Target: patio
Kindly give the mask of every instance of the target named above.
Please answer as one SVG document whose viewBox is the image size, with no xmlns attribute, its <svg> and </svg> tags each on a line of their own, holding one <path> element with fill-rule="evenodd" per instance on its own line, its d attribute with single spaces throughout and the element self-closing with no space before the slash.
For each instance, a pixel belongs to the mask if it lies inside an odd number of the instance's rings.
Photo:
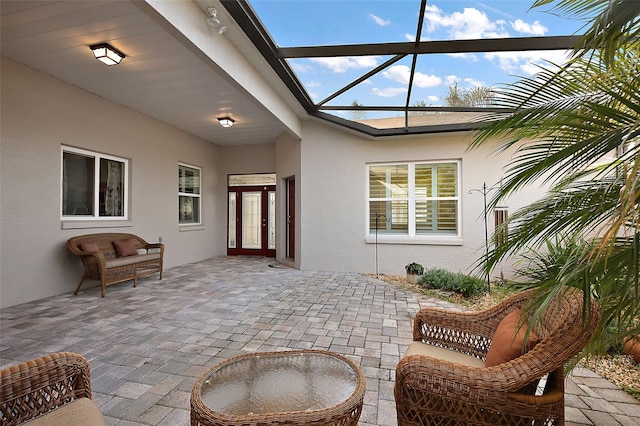
<svg viewBox="0 0 640 426">
<path fill-rule="evenodd" d="M 127 282 L 108 288 L 106 298 L 100 299 L 98 287 L 83 291 L 77 296 L 66 294 L 0 310 L 0 365 L 4 367 L 54 351 L 72 351 L 84 355 L 91 363 L 93 395 L 111 425 L 187 425 L 189 421 L 189 396 L 197 377 L 212 365 L 226 358 L 246 352 L 294 349 L 324 349 L 345 355 L 360 365 L 367 379 L 367 388 L 360 425 L 396 425 L 393 391 L 395 365 L 411 340 L 411 317 L 421 306 L 438 306 L 455 309 L 453 305 L 410 292 L 360 274 L 301 271 L 280 266 L 272 258 L 220 257 L 165 270 L 163 281 L 152 278 L 142 279 L 136 289 Z M 567 382 L 566 411 L 567 425 L 640 425 L 640 402 L 588 370 L 576 369 Z"/>
</svg>

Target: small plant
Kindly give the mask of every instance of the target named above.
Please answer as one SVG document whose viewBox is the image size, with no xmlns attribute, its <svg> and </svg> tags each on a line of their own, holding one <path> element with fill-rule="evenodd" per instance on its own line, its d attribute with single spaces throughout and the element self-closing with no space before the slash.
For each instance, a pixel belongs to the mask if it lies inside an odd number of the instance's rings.
<svg viewBox="0 0 640 426">
<path fill-rule="evenodd" d="M 485 282 L 478 278 L 459 273 L 455 273 L 442 269 L 434 268 L 426 271 L 420 280 L 422 287 L 429 289 L 437 289 L 454 292 L 460 294 L 466 298 L 482 293 L 485 286 Z"/>
<path fill-rule="evenodd" d="M 418 275 L 422 275 L 424 272 L 424 268 L 421 264 L 414 262 L 412 262 L 405 266 L 406 273 L 409 274 Z"/>
</svg>

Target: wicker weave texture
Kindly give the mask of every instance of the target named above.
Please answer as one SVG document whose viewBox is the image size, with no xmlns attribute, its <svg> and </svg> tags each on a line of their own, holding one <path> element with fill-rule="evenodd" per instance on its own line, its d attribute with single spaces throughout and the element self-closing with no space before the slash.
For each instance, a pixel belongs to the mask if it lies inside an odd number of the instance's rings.
<svg viewBox="0 0 640 426">
<path fill-rule="evenodd" d="M 541 340 L 532 350 L 512 361 L 488 368 L 469 367 L 421 355 L 406 356 L 398 363 L 396 371 L 395 395 L 398 424 L 403 425 L 560 425 L 564 424 L 564 364 L 576 355 L 591 339 L 599 318 L 599 309 L 593 300 L 589 317 L 583 318 L 582 311 L 583 295 L 579 290 L 566 288 L 551 304 L 534 330 Z M 416 316 L 414 322 L 414 340 L 441 346 L 485 359 L 494 332 L 503 317 L 515 308 L 522 308 L 534 290 L 530 290 L 516 295 L 493 307 L 481 312 L 459 313 L 437 309 L 423 309 Z M 533 388 L 547 374 L 546 386 L 542 395 L 533 395 L 524 391 Z"/>
<path fill-rule="evenodd" d="M 228 359 L 214 366 L 202 375 L 195 384 L 191 396 L 191 412 L 190 417 L 192 426 L 246 426 L 289 425 L 340 426 L 356 426 L 361 415 L 365 390 L 365 378 L 360 368 L 348 359 L 334 353 L 320 350 L 297 350 L 285 352 L 289 355 L 309 353 L 322 354 L 338 358 L 350 366 L 357 373 L 357 382 L 355 391 L 343 402 L 334 406 L 319 410 L 286 412 L 280 413 L 266 413 L 250 415 L 230 415 L 217 412 L 204 405 L 200 391 L 204 382 L 212 371 L 222 368 L 239 360 L 258 357 L 264 358 L 283 355 L 281 352 L 262 352 L 239 355 Z"/>
<path fill-rule="evenodd" d="M 106 295 L 106 286 L 130 280 L 134 280 L 134 288 L 137 284 L 137 279 L 157 273 L 162 280 L 164 245 L 160 243 L 149 243 L 137 235 L 125 233 L 98 233 L 82 235 L 70 238 L 67 242 L 67 246 L 70 251 L 81 258 L 84 266 L 84 273 L 74 293 L 77 294 L 86 279 L 100 281 L 102 298 Z M 144 256 L 137 257 L 134 263 L 116 266 L 108 265 L 108 260 L 116 259 L 118 255 L 112 242 L 126 239 L 131 239 L 135 244 L 137 249 L 155 250 L 159 253 L 159 257 L 150 259 Z M 90 242 L 97 243 L 99 251 L 91 253 L 83 252 L 79 245 Z"/>
<path fill-rule="evenodd" d="M 51 354 L 4 369 L 0 373 L 0 426 L 11 426 L 20 424 L 80 398 L 91 398 L 90 370 L 89 365 L 85 358 L 78 354 L 67 352 L 60 352 Z"/>
</svg>

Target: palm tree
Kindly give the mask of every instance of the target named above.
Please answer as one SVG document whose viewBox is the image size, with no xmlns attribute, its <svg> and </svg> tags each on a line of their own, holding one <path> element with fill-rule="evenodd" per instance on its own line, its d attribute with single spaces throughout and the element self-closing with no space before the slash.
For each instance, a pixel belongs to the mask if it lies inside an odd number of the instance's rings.
<svg viewBox="0 0 640 426">
<path fill-rule="evenodd" d="M 493 206 L 521 188 L 538 180 L 546 182 L 550 189 L 542 198 L 512 214 L 507 223 L 509 240 L 491 251 L 488 258 L 479 261 L 487 272 L 507 257 L 527 256 L 544 250 L 548 242 L 569 239 L 572 252 L 561 264 L 549 265 L 548 279 L 541 281 L 533 309 L 534 318 L 539 316 L 565 284 L 583 289 L 587 298 L 596 297 L 603 315 L 596 337 L 585 353 L 602 353 L 622 340 L 623 336 L 640 333 L 637 321 L 640 310 L 640 78 L 640 2 L 632 0 L 537 0 L 533 6 L 553 5 L 554 11 L 589 20 L 588 28 L 575 47 L 572 58 L 564 65 L 550 64 L 533 77 L 523 79 L 497 92 L 492 105 L 512 109 L 512 114 L 488 114 L 489 124 L 476 134 L 473 147 L 499 139 L 501 150 L 516 149 L 516 154 L 508 166 L 502 187 L 491 202 Z M 636 324 L 629 330 L 625 327 Z"/>
</svg>

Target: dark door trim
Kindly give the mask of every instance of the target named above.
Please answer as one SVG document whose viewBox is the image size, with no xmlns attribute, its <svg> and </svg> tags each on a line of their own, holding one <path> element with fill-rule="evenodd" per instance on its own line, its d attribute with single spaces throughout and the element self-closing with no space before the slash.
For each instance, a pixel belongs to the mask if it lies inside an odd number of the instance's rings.
<svg viewBox="0 0 640 426">
<path fill-rule="evenodd" d="M 228 203 L 227 236 L 227 255 L 249 255 L 275 257 L 276 253 L 275 247 L 269 249 L 269 192 L 275 193 L 276 189 L 275 185 L 263 185 L 259 186 L 238 186 L 228 187 L 227 203 L 230 198 L 229 194 L 236 193 L 235 211 L 231 212 L 231 208 Z M 250 192 L 261 192 L 260 218 L 259 216 L 261 230 L 260 235 L 260 248 L 246 248 L 242 247 L 243 235 L 243 205 L 242 201 L 244 193 Z M 235 247 L 229 247 L 229 234 L 231 232 L 231 214 L 235 214 Z"/>
</svg>

